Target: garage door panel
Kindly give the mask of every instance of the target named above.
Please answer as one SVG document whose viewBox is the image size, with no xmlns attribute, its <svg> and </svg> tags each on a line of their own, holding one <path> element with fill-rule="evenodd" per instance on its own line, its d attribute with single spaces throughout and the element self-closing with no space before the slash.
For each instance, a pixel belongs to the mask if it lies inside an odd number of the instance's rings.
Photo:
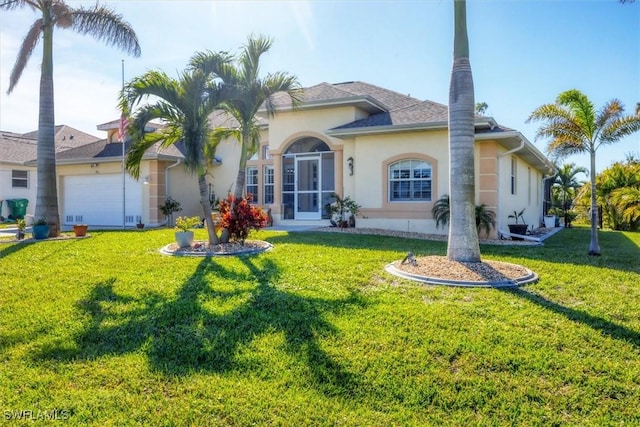
<svg viewBox="0 0 640 427">
<path fill-rule="evenodd" d="M 67 226 L 80 222 L 95 226 L 121 226 L 123 221 L 122 194 L 122 174 L 101 174 L 99 175 L 69 176 L 63 176 L 63 221 Z M 125 191 L 127 225 L 134 225 L 141 216 L 142 206 L 142 185 L 127 175 Z"/>
</svg>

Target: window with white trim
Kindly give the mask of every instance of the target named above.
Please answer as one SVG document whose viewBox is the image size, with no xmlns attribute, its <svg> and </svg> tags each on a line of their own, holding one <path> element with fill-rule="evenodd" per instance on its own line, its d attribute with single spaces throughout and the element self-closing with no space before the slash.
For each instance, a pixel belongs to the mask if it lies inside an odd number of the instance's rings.
<svg viewBox="0 0 640 427">
<path fill-rule="evenodd" d="M 246 174 L 245 178 L 246 194 L 252 194 L 253 198 L 253 203 L 258 203 L 258 199 L 259 195 L 258 190 L 258 167 L 246 167 Z"/>
<path fill-rule="evenodd" d="M 264 167 L 264 175 L 263 179 L 264 187 L 264 199 L 263 204 L 274 204 L 274 167 L 268 165 Z"/>
<path fill-rule="evenodd" d="M 29 188 L 29 176 L 28 171 L 24 170 L 12 170 L 12 188 Z"/>
<path fill-rule="evenodd" d="M 389 165 L 388 175 L 389 179 L 389 201 L 394 202 L 417 201 L 432 201 L 432 168 L 430 164 L 425 161 L 416 159 L 408 159 L 396 162 Z"/>
</svg>

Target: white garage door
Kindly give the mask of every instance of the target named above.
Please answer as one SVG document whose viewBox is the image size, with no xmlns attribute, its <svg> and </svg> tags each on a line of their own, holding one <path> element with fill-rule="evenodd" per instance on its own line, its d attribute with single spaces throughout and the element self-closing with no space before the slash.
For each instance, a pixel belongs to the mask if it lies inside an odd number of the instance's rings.
<svg viewBox="0 0 640 427">
<path fill-rule="evenodd" d="M 93 174 L 95 175 L 71 176 L 64 176 L 62 182 L 63 213 L 62 217 L 64 225 L 72 225 L 78 223 L 84 223 L 94 226 L 122 226 L 123 220 L 123 183 L 121 174 Z M 126 184 L 125 191 L 125 202 L 126 210 L 125 215 L 126 225 L 135 225 L 141 217 L 142 207 L 142 182 L 135 181 L 127 175 L 125 180 Z"/>
</svg>

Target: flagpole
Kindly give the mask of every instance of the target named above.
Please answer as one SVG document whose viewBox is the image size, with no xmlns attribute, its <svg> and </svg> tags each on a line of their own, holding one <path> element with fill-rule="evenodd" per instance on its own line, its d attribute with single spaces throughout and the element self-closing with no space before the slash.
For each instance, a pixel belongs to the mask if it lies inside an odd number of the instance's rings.
<svg viewBox="0 0 640 427">
<path fill-rule="evenodd" d="M 125 144 L 126 138 L 123 130 L 122 132 L 122 194 L 122 205 L 123 209 L 122 214 L 123 214 L 122 221 L 122 227 L 124 231 L 126 224 L 126 185 L 125 162 Z M 124 59 L 122 59 L 122 85 L 123 97 L 124 95 Z M 123 116 L 125 113 L 124 108 L 121 112 L 121 116 L 119 124 L 119 127 L 123 126 Z"/>
</svg>

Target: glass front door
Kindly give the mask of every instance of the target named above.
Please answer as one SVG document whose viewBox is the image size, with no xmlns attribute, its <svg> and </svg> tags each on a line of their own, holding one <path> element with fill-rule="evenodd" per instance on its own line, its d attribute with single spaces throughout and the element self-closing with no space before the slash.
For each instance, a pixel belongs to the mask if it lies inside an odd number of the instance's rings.
<svg viewBox="0 0 640 427">
<path fill-rule="evenodd" d="M 320 185 L 321 179 L 320 160 L 320 156 L 306 157 L 296 157 L 296 182 L 295 219 L 321 219 L 321 194 Z"/>
</svg>

